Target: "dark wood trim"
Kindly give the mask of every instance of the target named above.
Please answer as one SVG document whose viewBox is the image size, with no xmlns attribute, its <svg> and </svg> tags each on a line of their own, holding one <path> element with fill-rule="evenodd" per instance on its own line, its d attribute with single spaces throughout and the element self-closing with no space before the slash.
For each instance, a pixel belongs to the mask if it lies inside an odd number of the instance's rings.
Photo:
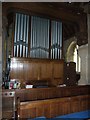
<svg viewBox="0 0 90 120">
<path fill-rule="evenodd" d="M 24 14 L 32 16 L 35 16 L 48 19 L 53 20 L 61 21 L 61 18 L 57 17 L 53 17 L 53 15 L 49 15 L 41 13 L 36 12 L 38 11 L 33 11 L 31 10 L 29 11 L 25 9 L 15 8 L 11 8 L 13 7 L 9 8 L 7 15 L 8 14 L 13 12 L 14 13 L 18 12 L 16 13 L 19 13 Z M 74 20 L 72 23 L 76 23 Z M 68 22 L 70 23 L 70 21 L 66 21 Z M 65 21 L 67 20 L 63 20 Z"/>
<path fill-rule="evenodd" d="M 9 12 L 13 10 L 15 11 L 19 10 L 22 11 L 26 11 L 26 12 L 34 15 L 39 14 L 40 15 L 41 13 L 41 16 L 47 16 L 51 18 L 56 18 L 57 19 L 70 21 L 74 22 L 78 22 L 78 21 L 81 17 L 82 16 L 85 14 L 78 15 L 76 14 L 71 14 L 73 13 L 64 8 L 66 10 L 62 10 L 51 8 L 53 7 L 45 6 L 44 4 L 40 3 L 25 3 L 21 2 L 23 3 L 19 2 L 21 3 L 15 2 L 13 3 L 7 3 L 6 6 L 7 4 L 6 11 Z M 67 12 L 67 16 L 63 14 L 66 12 Z M 5 3 L 3 6 L 4 10 L 5 8 L 4 9 Z"/>
<path fill-rule="evenodd" d="M 64 60 L 62 59 L 59 60 L 55 59 L 51 59 L 53 60 L 49 59 L 45 58 L 46 59 L 38 58 L 26 58 L 22 57 L 24 58 L 18 57 L 13 57 L 12 56 L 11 61 L 15 61 L 13 60 L 18 61 L 40 61 L 38 60 L 43 61 L 50 61 L 54 62 L 52 61 L 62 62 L 62 64 Z"/>
<path fill-rule="evenodd" d="M 7 92 L 11 91 L 15 91 L 16 95 L 16 97 L 19 97 L 21 102 L 22 100 L 23 102 L 27 101 L 42 100 L 47 99 L 58 98 L 69 97 L 73 96 L 86 95 L 90 95 L 89 89 L 90 85 L 81 85 L 79 86 L 73 86 L 59 87 L 55 87 L 41 88 L 35 88 L 23 89 L 19 89 L 13 90 L 15 89 L 7 90 L 2 90 L 5 91 L 9 91 Z"/>
</svg>

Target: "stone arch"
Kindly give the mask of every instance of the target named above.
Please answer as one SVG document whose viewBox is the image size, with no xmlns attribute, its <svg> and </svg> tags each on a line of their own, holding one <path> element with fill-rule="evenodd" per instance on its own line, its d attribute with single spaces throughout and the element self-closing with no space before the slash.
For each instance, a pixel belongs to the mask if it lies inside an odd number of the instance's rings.
<svg viewBox="0 0 90 120">
<path fill-rule="evenodd" d="M 69 62 L 73 61 L 74 51 L 76 47 L 77 43 L 76 41 L 72 41 L 69 45 L 67 49 L 66 56 L 66 61 Z"/>
</svg>

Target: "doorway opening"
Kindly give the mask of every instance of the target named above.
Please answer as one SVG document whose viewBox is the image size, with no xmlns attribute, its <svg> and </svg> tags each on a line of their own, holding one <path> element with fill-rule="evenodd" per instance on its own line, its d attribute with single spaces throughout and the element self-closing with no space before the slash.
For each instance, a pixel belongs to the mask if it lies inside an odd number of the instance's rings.
<svg viewBox="0 0 90 120">
<path fill-rule="evenodd" d="M 68 62 L 75 62 L 76 64 L 76 72 L 80 72 L 81 70 L 81 59 L 78 53 L 79 46 L 77 45 L 76 41 L 72 41 L 74 42 L 71 42 L 67 50 L 66 57 L 67 55 L 66 60 Z"/>
</svg>

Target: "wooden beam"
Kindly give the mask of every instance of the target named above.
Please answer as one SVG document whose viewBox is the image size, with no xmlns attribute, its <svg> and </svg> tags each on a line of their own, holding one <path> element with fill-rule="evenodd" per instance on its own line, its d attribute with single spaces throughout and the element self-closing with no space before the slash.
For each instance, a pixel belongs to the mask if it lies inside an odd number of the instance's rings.
<svg viewBox="0 0 90 120">
<path fill-rule="evenodd" d="M 82 15 L 80 14 L 81 15 L 75 14 L 71 14 L 73 13 L 67 10 L 69 9 L 62 9 L 61 5 L 59 9 L 58 10 L 55 6 L 53 7 L 52 7 L 44 5 L 44 3 L 40 3 L 36 2 L 35 3 L 29 2 L 24 2 L 26 3 L 20 2 L 21 3 L 17 2 L 14 2 L 10 3 L 3 3 L 3 11 L 7 13 L 7 12 L 15 10 L 20 10 L 25 11 L 30 14 L 35 14 L 40 15 L 38 14 L 52 18 L 54 18 L 59 19 L 63 21 L 64 20 L 73 22 L 77 22 L 82 18 L 84 17 L 80 17 L 85 15 L 83 13 Z M 60 6 L 60 3 L 59 4 Z"/>
</svg>

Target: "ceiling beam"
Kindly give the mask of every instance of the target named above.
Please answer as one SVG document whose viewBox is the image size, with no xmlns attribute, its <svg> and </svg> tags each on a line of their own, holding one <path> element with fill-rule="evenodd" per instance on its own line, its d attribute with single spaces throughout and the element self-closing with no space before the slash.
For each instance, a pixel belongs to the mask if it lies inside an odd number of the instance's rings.
<svg viewBox="0 0 90 120">
<path fill-rule="evenodd" d="M 84 14 L 78 14 L 80 15 L 76 14 L 72 14 L 68 9 L 62 9 L 62 8 L 61 6 L 58 10 L 57 7 L 53 6 L 55 7 L 51 6 L 53 7 L 47 6 L 43 3 L 34 2 L 36 3 L 32 2 L 34 3 L 30 2 L 27 3 L 27 2 L 22 3 L 24 2 L 19 3 L 17 2 L 13 2 L 11 3 L 3 3 L 3 11 L 7 13 L 8 12 L 11 10 L 19 10 L 17 9 L 24 11 L 26 11 L 31 14 L 32 13 L 36 14 L 40 14 L 44 16 L 48 16 L 47 17 L 60 19 L 62 21 L 77 22 L 81 20 L 81 18 L 82 18 L 86 15 Z M 59 4 L 60 6 L 60 3 Z"/>
</svg>

